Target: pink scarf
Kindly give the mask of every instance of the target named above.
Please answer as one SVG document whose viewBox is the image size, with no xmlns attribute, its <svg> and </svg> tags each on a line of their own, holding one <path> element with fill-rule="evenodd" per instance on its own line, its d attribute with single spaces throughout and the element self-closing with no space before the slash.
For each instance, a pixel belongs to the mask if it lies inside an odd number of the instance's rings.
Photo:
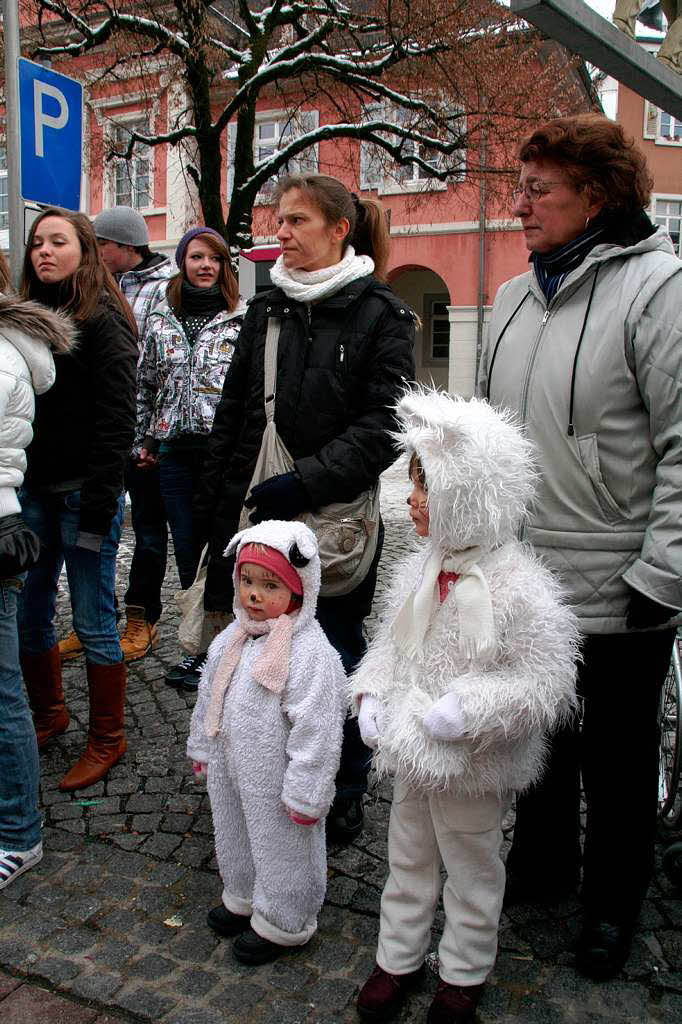
<svg viewBox="0 0 682 1024">
<path fill-rule="evenodd" d="M 204 721 L 205 731 L 208 737 L 215 737 L 220 729 L 225 696 L 233 673 L 240 660 L 244 644 L 249 637 L 269 634 L 262 653 L 255 661 L 252 672 L 253 678 L 267 689 L 278 695 L 282 692 L 288 679 L 291 641 L 297 614 L 281 614 L 278 618 L 256 622 L 240 616 L 234 626 L 231 637 L 225 648 L 212 680 L 209 701 Z"/>
</svg>

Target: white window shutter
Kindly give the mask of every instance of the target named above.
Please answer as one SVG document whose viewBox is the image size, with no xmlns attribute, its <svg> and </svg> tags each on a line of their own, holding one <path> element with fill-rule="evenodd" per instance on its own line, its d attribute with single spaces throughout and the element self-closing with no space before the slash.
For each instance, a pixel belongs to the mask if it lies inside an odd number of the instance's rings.
<svg viewBox="0 0 682 1024">
<path fill-rule="evenodd" d="M 379 190 L 383 184 L 384 174 L 382 151 L 372 143 L 365 141 L 360 142 L 360 190 Z M 379 104 L 373 104 L 365 108 L 363 120 L 367 120 L 381 116 L 383 107 Z"/>
<path fill-rule="evenodd" d="M 319 146 L 317 142 L 300 153 L 292 163 L 298 173 L 305 174 L 317 173 L 319 168 Z M 319 110 L 307 110 L 299 113 L 295 130 L 297 136 L 304 135 L 315 130 L 319 125 Z"/>
<path fill-rule="evenodd" d="M 227 135 L 227 200 L 230 201 L 232 192 L 234 185 L 234 162 L 236 143 L 237 122 L 231 122 L 228 124 Z"/>
<path fill-rule="evenodd" d="M 644 104 L 644 116 L 643 137 L 649 139 L 656 139 L 658 132 L 658 121 L 659 111 L 657 107 L 649 101 L 647 99 Z"/>
</svg>

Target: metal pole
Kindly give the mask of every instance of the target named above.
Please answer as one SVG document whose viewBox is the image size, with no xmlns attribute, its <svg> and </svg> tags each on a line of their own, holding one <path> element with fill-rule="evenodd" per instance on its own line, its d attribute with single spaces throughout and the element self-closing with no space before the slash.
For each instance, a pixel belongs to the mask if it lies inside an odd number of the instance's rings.
<svg viewBox="0 0 682 1024">
<path fill-rule="evenodd" d="M 20 55 L 18 6 L 18 0 L 4 0 L 5 87 L 6 115 L 6 140 L 8 183 L 9 242 L 9 264 L 12 284 L 17 288 L 20 280 L 24 246 L 23 202 L 20 196 L 20 144 L 18 78 L 18 59 Z"/>
<path fill-rule="evenodd" d="M 485 294 L 485 251 L 486 229 L 486 178 L 484 169 L 486 158 L 486 129 L 483 125 L 481 132 L 480 145 L 479 149 L 481 170 L 479 176 L 479 257 L 478 278 L 477 324 L 476 363 L 476 374 L 478 374 L 478 367 L 481 355 L 483 341 Z"/>
</svg>

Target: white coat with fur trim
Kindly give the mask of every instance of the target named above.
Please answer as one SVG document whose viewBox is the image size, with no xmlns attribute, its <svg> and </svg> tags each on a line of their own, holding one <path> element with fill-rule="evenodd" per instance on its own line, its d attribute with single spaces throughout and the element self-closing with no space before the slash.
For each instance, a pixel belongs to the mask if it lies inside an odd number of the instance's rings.
<svg viewBox="0 0 682 1024">
<path fill-rule="evenodd" d="M 293 629 L 289 676 L 283 693 L 277 696 L 252 679 L 250 670 L 265 642 L 266 636 L 248 639 L 225 695 L 220 733 L 214 741 L 205 736 L 204 723 L 212 679 L 235 624 L 230 625 L 211 643 L 192 718 L 187 753 L 191 759 L 210 763 L 217 743 L 227 752 L 231 776 L 237 781 L 242 797 L 258 801 L 260 792 L 277 790 L 283 804 L 307 816 L 324 818 L 334 795 L 334 782 L 339 763 L 346 695 L 346 678 L 340 659 L 314 617 L 320 583 L 320 566 L 316 540 L 304 523 L 268 521 L 240 532 L 232 540 L 225 554 L 238 553 L 244 544 L 261 543 L 273 547 L 288 558 L 294 542 L 309 564 L 296 568 L 303 582 L 303 602 Z M 234 613 L 238 621 L 245 614 L 239 603 L 236 568 Z"/>
<path fill-rule="evenodd" d="M 528 547 L 515 539 L 533 492 L 534 476 L 531 447 L 508 416 L 495 412 L 484 401 L 455 399 L 446 394 L 417 390 L 407 393 L 396 406 L 401 430 L 394 436 L 407 454 L 417 453 L 426 474 L 431 534 L 397 570 L 380 615 L 379 629 L 351 681 L 353 698 L 370 693 L 381 703 L 380 733 L 375 764 L 380 772 L 394 772 L 413 786 L 448 790 L 467 797 L 525 789 L 542 770 L 545 733 L 575 708 L 577 621 L 562 601 L 557 582 Z M 478 564 L 489 587 L 496 639 L 492 650 L 469 658 L 459 649 L 460 625 L 454 586 L 434 613 L 417 657 L 405 656 L 390 628 L 409 594 L 418 582 L 434 546 L 445 556 L 475 546 L 480 548 Z M 457 693 L 465 725 L 465 737 L 454 741 L 432 739 L 424 730 L 424 715 L 449 691 Z"/>
</svg>

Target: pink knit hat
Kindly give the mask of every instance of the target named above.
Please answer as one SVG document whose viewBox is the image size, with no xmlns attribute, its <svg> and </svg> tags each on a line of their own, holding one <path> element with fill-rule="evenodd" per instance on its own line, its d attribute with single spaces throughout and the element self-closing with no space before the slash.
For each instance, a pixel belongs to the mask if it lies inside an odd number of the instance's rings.
<svg viewBox="0 0 682 1024">
<path fill-rule="evenodd" d="M 258 565 L 277 575 L 295 595 L 303 596 L 303 585 L 300 575 L 280 552 L 269 546 L 251 543 L 243 546 L 239 554 L 237 562 L 237 572 L 243 563 L 250 563 Z"/>
</svg>

